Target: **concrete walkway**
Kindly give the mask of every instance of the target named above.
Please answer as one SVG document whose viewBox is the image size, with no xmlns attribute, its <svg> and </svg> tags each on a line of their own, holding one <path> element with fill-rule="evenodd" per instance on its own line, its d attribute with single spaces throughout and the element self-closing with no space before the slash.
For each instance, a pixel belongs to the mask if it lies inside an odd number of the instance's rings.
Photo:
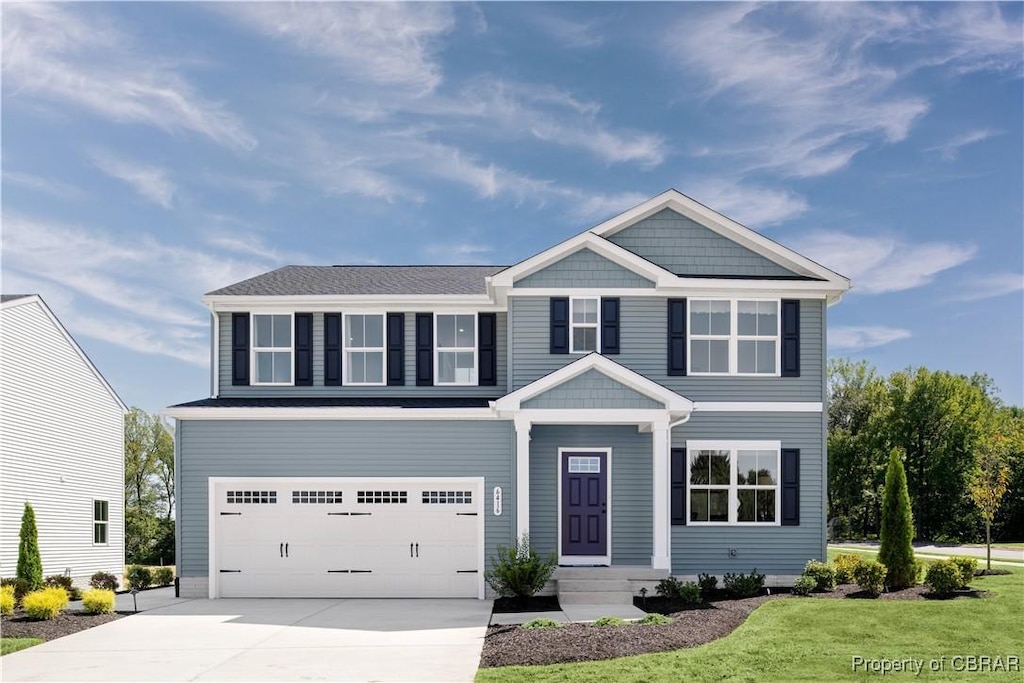
<svg viewBox="0 0 1024 683">
<path fill-rule="evenodd" d="M 0 660 L 2 681 L 283 681 L 316 680 L 347 681 L 472 681 L 478 666 L 492 602 L 477 600 L 453 600 L 195 599 L 157 608 L 8 655 Z"/>
<path fill-rule="evenodd" d="M 122 612 L 131 612 L 136 610 L 141 612 L 169 606 L 187 601 L 187 598 L 175 598 L 173 586 L 142 591 L 136 594 L 135 598 L 129 593 L 120 593 L 116 594 L 115 611 Z M 69 602 L 69 610 L 82 610 L 82 602 L 78 600 Z"/>
<path fill-rule="evenodd" d="M 602 604 L 596 605 L 574 604 L 561 605 L 561 610 L 557 611 L 510 613 L 493 614 L 490 621 L 491 625 L 497 624 L 506 625 L 523 624 L 538 618 L 544 618 L 563 623 L 576 622 L 592 622 L 604 616 L 613 616 L 628 620 L 643 618 L 647 613 L 632 605 L 618 604 Z"/>
<path fill-rule="evenodd" d="M 979 561 L 979 566 L 983 565 L 986 557 L 986 548 L 973 546 L 952 545 L 914 544 L 915 553 L 927 558 L 942 559 L 957 556 L 976 557 Z M 1024 561 L 1024 551 L 1001 548 L 992 548 L 992 565 L 1011 566 L 1020 566 Z M 865 552 L 878 552 L 879 542 L 844 542 L 842 543 L 830 543 L 829 547 L 839 550 L 851 550 Z"/>
</svg>

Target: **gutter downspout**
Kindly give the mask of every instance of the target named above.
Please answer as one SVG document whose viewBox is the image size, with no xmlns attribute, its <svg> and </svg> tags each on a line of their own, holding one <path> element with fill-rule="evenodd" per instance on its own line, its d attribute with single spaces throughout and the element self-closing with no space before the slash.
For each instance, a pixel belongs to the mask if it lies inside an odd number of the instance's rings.
<svg viewBox="0 0 1024 683">
<path fill-rule="evenodd" d="M 215 304 L 209 302 L 206 306 L 210 309 L 212 330 L 211 339 L 211 398 L 219 398 L 219 392 L 219 319 L 215 309 Z"/>
</svg>

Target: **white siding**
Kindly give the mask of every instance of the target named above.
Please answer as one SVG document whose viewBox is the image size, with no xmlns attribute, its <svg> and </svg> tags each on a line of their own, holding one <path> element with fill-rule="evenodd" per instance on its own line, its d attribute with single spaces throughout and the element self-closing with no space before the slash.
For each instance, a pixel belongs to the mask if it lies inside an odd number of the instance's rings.
<svg viewBox="0 0 1024 683">
<path fill-rule="evenodd" d="M 123 467 L 123 408 L 36 299 L 26 303 L 6 307 L 0 311 L 0 576 L 13 576 L 16 570 L 20 525 L 24 502 L 29 501 L 35 510 L 44 575 L 63 573 L 69 568 L 76 581 L 83 584 L 92 573 L 103 570 L 121 576 L 124 560 Z M 109 501 L 108 545 L 93 545 L 93 499 Z"/>
</svg>

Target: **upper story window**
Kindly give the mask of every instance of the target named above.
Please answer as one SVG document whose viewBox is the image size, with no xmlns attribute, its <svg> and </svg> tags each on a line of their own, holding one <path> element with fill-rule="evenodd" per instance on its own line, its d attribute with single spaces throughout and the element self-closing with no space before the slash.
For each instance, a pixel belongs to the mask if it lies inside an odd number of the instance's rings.
<svg viewBox="0 0 1024 683">
<path fill-rule="evenodd" d="M 690 524 L 779 524 L 781 497 L 779 490 L 781 445 L 777 442 L 704 442 L 690 441 L 688 445 L 688 470 L 687 479 L 689 507 L 688 518 Z"/>
<path fill-rule="evenodd" d="M 435 314 L 435 351 L 436 385 L 477 385 L 477 343 L 476 324 L 477 316 L 473 314 Z"/>
<path fill-rule="evenodd" d="M 93 500 L 93 543 L 97 545 L 106 545 L 108 541 L 109 507 L 108 500 Z"/>
<path fill-rule="evenodd" d="M 691 299 L 689 307 L 689 374 L 779 375 L 779 329 L 780 321 L 778 300 L 755 300 Z"/>
<path fill-rule="evenodd" d="M 384 385 L 385 348 L 384 333 L 384 314 L 379 314 L 344 315 L 345 332 L 344 381 L 345 385 Z"/>
<path fill-rule="evenodd" d="M 292 314 L 252 314 L 252 339 L 254 384 L 263 385 L 291 385 L 293 381 L 293 323 Z"/>
<path fill-rule="evenodd" d="M 572 297 L 570 301 L 570 353 L 584 353 L 599 350 L 599 321 L 600 299 L 596 297 Z"/>
</svg>

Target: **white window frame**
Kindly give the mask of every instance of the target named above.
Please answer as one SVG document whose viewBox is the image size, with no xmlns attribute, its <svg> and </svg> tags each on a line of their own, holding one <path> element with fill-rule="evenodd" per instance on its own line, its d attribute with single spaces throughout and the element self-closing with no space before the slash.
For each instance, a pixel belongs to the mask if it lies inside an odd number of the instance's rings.
<svg viewBox="0 0 1024 683">
<path fill-rule="evenodd" d="M 92 523 L 91 527 L 92 537 L 92 545 L 97 546 L 109 546 L 110 542 L 109 536 L 110 526 L 109 520 L 110 516 L 110 504 L 108 499 L 92 499 Z M 107 520 L 98 520 L 96 517 L 96 502 L 103 502 L 106 506 L 107 515 Z M 96 527 L 101 524 L 104 526 L 104 535 L 105 541 L 101 543 L 96 542 Z"/>
<path fill-rule="evenodd" d="M 744 297 L 729 298 L 717 297 L 692 297 L 688 302 L 686 316 L 687 334 L 686 347 L 688 375 L 699 376 L 781 377 L 781 330 L 782 320 L 781 299 L 772 298 Z M 776 328 L 774 336 L 748 335 L 740 335 L 738 331 L 738 303 L 742 302 L 772 302 L 776 304 Z M 692 303 L 697 302 L 728 302 L 730 306 L 730 335 L 696 334 L 692 332 L 691 310 Z M 775 341 L 775 371 L 771 373 L 742 373 L 738 371 L 738 349 L 740 340 L 747 341 Z M 728 372 L 697 372 L 692 369 L 692 344 L 693 340 L 728 340 L 729 366 Z"/>
<path fill-rule="evenodd" d="M 686 442 L 686 526 L 733 526 L 762 527 L 781 526 L 781 505 L 782 491 L 781 454 L 782 448 L 781 441 L 735 441 L 691 440 Z M 728 490 L 729 496 L 728 508 L 729 520 L 724 522 L 714 521 L 693 521 L 690 517 L 691 488 L 706 489 L 725 489 L 725 485 L 692 485 L 690 468 L 693 452 L 702 450 L 729 451 L 730 470 Z M 776 454 L 776 482 L 775 486 L 753 485 L 737 485 L 738 453 L 741 450 L 774 450 Z M 743 489 L 775 490 L 775 517 L 773 522 L 760 522 L 754 521 L 742 522 L 737 520 L 739 504 L 738 490 Z"/>
<path fill-rule="evenodd" d="M 250 370 L 251 386 L 294 386 L 295 380 L 295 338 L 294 311 L 260 311 L 250 313 Z M 256 347 L 255 343 L 256 329 L 256 316 L 280 316 L 286 314 L 289 318 L 289 324 L 291 345 L 287 347 Z M 257 352 L 289 352 L 291 361 L 290 382 L 259 382 L 257 371 Z"/>
<path fill-rule="evenodd" d="M 438 311 L 434 313 L 433 326 L 433 344 L 434 386 L 477 386 L 479 382 L 479 316 L 477 312 L 455 311 Z M 438 342 L 438 317 L 453 316 L 460 315 L 473 317 L 474 333 L 474 344 L 472 348 L 455 346 L 440 348 Z M 474 365 L 470 381 L 466 382 L 440 382 L 440 368 L 439 359 L 441 352 L 465 352 L 472 351 Z"/>
<path fill-rule="evenodd" d="M 569 348 L 571 354 L 600 353 L 601 347 L 601 296 L 576 296 L 569 299 Z M 582 301 L 584 300 L 591 300 L 596 302 L 596 309 L 597 319 L 595 323 L 574 323 L 574 310 L 577 301 Z M 574 330 L 577 328 L 595 328 L 595 349 L 591 350 L 576 350 L 574 342 Z"/>
<path fill-rule="evenodd" d="M 387 381 L 387 322 L 385 313 L 374 311 L 356 311 L 342 314 L 342 385 L 347 386 L 385 386 Z M 349 316 L 380 317 L 382 324 L 382 347 L 349 347 L 347 341 L 348 336 L 347 332 L 348 320 Z M 378 382 L 353 382 L 349 380 L 349 352 L 374 352 L 376 351 L 382 352 L 382 380 Z"/>
</svg>

